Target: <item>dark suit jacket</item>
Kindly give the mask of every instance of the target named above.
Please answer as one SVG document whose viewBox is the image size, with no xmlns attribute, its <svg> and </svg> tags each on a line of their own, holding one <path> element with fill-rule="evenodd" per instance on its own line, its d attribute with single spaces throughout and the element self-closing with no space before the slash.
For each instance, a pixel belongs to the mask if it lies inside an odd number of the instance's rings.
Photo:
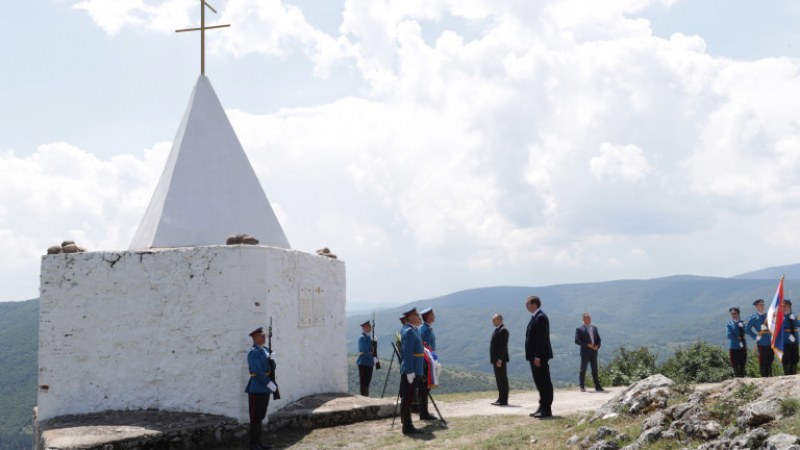
<svg viewBox="0 0 800 450">
<path fill-rule="evenodd" d="M 490 360 L 491 364 L 495 364 L 497 360 L 501 360 L 505 362 L 509 362 L 508 348 L 509 332 L 502 324 L 497 328 L 496 328 L 492 335 L 490 347 Z"/>
<path fill-rule="evenodd" d="M 576 329 L 575 338 L 575 343 L 581 347 L 580 351 L 582 356 L 591 356 L 596 351 L 587 346 L 592 343 L 591 339 L 584 325 L 582 325 Z M 601 344 L 601 339 L 598 331 L 596 327 L 592 325 L 592 328 L 594 336 L 594 342 L 599 348 Z"/>
<path fill-rule="evenodd" d="M 546 314 L 540 309 L 532 316 L 529 322 L 526 333 L 525 346 L 526 360 L 531 361 L 535 358 L 539 358 L 545 361 L 553 358 L 549 332 L 549 320 Z"/>
</svg>

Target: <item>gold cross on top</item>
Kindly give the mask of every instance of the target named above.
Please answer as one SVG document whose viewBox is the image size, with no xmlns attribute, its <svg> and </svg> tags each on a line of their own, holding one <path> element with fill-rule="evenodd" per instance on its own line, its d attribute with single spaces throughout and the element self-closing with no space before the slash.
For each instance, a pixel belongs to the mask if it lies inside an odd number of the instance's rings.
<svg viewBox="0 0 800 450">
<path fill-rule="evenodd" d="M 201 41 L 201 75 L 204 75 L 205 71 L 205 30 L 219 28 L 229 27 L 229 24 L 222 25 L 206 26 L 205 23 L 205 10 L 207 6 L 212 12 L 217 13 L 215 9 L 204 0 L 200 0 L 201 8 L 201 23 L 199 28 L 193 28 L 176 30 L 176 32 L 196 31 L 200 31 Z"/>
</svg>

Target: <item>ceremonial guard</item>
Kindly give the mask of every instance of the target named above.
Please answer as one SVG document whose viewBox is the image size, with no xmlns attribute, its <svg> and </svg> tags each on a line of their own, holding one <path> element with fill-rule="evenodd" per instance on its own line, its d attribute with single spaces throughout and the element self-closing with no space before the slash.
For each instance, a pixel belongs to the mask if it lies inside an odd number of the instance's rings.
<svg viewBox="0 0 800 450">
<path fill-rule="evenodd" d="M 727 334 L 730 361 L 734 372 L 734 377 L 744 377 L 747 356 L 746 351 L 745 330 L 745 326 L 744 322 L 740 320 L 740 308 L 735 306 L 729 308 L 731 319 L 726 326 Z"/>
<path fill-rule="evenodd" d="M 245 391 L 248 395 L 250 423 L 250 450 L 261 450 L 269 447 L 261 443 L 262 422 L 266 415 L 270 396 L 277 388 L 272 376 L 271 367 L 269 360 L 274 358 L 270 350 L 265 346 L 266 337 L 261 326 L 248 335 L 252 338 L 253 344 L 247 355 L 247 359 L 250 375 Z"/>
<path fill-rule="evenodd" d="M 792 303 L 790 299 L 784 299 L 783 343 L 784 347 L 783 352 L 782 362 L 784 370 L 784 375 L 795 375 L 797 372 L 797 367 L 800 356 L 798 353 L 798 320 L 796 315 L 792 311 Z"/>
<path fill-rule="evenodd" d="M 376 359 L 373 355 L 373 350 L 372 339 L 370 335 L 372 328 L 370 321 L 368 320 L 361 324 L 362 334 L 359 338 L 358 343 L 358 348 L 359 354 L 356 362 L 359 371 L 360 393 L 362 396 L 369 397 L 369 388 L 373 373 L 373 369 Z"/>
<path fill-rule="evenodd" d="M 771 347 L 771 343 L 772 335 L 769 330 L 767 323 L 767 315 L 765 311 L 765 301 L 762 299 L 756 299 L 753 303 L 757 311 L 752 314 L 745 327 L 745 332 L 756 341 L 756 346 L 758 353 L 760 377 L 772 377 L 772 366 L 774 359 L 774 353 Z"/>
<path fill-rule="evenodd" d="M 417 385 L 420 384 L 424 371 L 424 352 L 422 340 L 416 327 L 421 324 L 421 319 L 415 307 L 404 313 L 406 322 L 401 331 L 401 353 L 400 370 L 401 374 L 400 385 L 402 434 L 414 434 L 422 432 L 412 425 L 410 406 L 415 394 Z"/>
<path fill-rule="evenodd" d="M 435 315 L 432 307 L 428 307 L 420 312 L 423 323 L 420 329 L 420 334 L 423 344 L 427 346 L 432 351 L 436 352 L 436 338 L 433 330 L 432 325 L 435 320 Z M 420 382 L 418 403 L 420 418 L 422 420 L 437 420 L 435 416 L 431 415 L 428 410 L 428 392 L 429 392 L 427 375 L 429 370 L 433 370 L 425 361 L 424 370 L 425 375 Z"/>
</svg>

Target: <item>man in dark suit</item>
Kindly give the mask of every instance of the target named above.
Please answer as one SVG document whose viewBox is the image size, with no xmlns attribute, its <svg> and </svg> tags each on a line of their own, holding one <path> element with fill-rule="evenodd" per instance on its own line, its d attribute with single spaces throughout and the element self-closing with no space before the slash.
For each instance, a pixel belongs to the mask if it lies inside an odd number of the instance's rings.
<svg viewBox="0 0 800 450">
<path fill-rule="evenodd" d="M 598 353 L 601 343 L 601 339 L 596 327 L 591 324 L 591 317 L 589 313 L 583 313 L 583 325 L 577 328 L 575 334 L 575 344 L 580 346 L 580 353 L 581 359 L 579 377 L 579 383 L 581 392 L 585 392 L 585 376 L 587 365 L 591 365 L 592 377 L 596 392 L 604 392 L 599 381 L 598 374 Z"/>
<path fill-rule="evenodd" d="M 508 347 L 509 331 L 503 326 L 503 317 L 499 314 L 495 314 L 492 318 L 492 322 L 495 327 L 491 340 L 490 349 L 490 362 L 493 367 L 499 394 L 498 400 L 491 405 L 504 406 L 508 405 L 509 385 L 507 373 L 507 363 L 509 362 Z"/>
<path fill-rule="evenodd" d="M 526 308 L 532 315 L 526 331 L 525 347 L 526 359 L 529 361 L 534 382 L 539 394 L 539 408 L 529 416 L 539 418 L 547 418 L 552 416 L 553 388 L 549 367 L 549 360 L 553 358 L 549 332 L 549 320 L 547 316 L 541 309 L 541 299 L 536 296 L 531 296 L 526 299 Z"/>
</svg>

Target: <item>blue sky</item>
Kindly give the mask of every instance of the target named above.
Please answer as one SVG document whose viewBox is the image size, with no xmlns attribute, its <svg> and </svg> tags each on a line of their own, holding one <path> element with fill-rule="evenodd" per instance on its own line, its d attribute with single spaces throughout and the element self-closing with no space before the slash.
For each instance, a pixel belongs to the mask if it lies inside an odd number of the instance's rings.
<svg viewBox="0 0 800 450">
<path fill-rule="evenodd" d="M 486 285 L 536 285 L 624 278 L 646 278 L 682 273 L 727 276 L 767 266 L 797 263 L 800 150 L 800 59 L 799 7 L 791 1 L 625 0 L 606 1 L 386 0 L 218 0 L 209 23 L 231 22 L 232 28 L 208 32 L 207 72 L 295 249 L 311 251 L 326 245 L 348 262 L 348 301 L 356 304 L 401 302 Z M 194 0 L 35 0 L 6 4 L 0 35 L 0 177 L 0 234 L 7 247 L 0 259 L 0 301 L 37 297 L 39 260 L 46 247 L 71 237 L 92 250 L 126 249 L 151 194 L 198 73 L 198 35 L 171 31 L 198 23 L 198 5 Z"/>
</svg>

